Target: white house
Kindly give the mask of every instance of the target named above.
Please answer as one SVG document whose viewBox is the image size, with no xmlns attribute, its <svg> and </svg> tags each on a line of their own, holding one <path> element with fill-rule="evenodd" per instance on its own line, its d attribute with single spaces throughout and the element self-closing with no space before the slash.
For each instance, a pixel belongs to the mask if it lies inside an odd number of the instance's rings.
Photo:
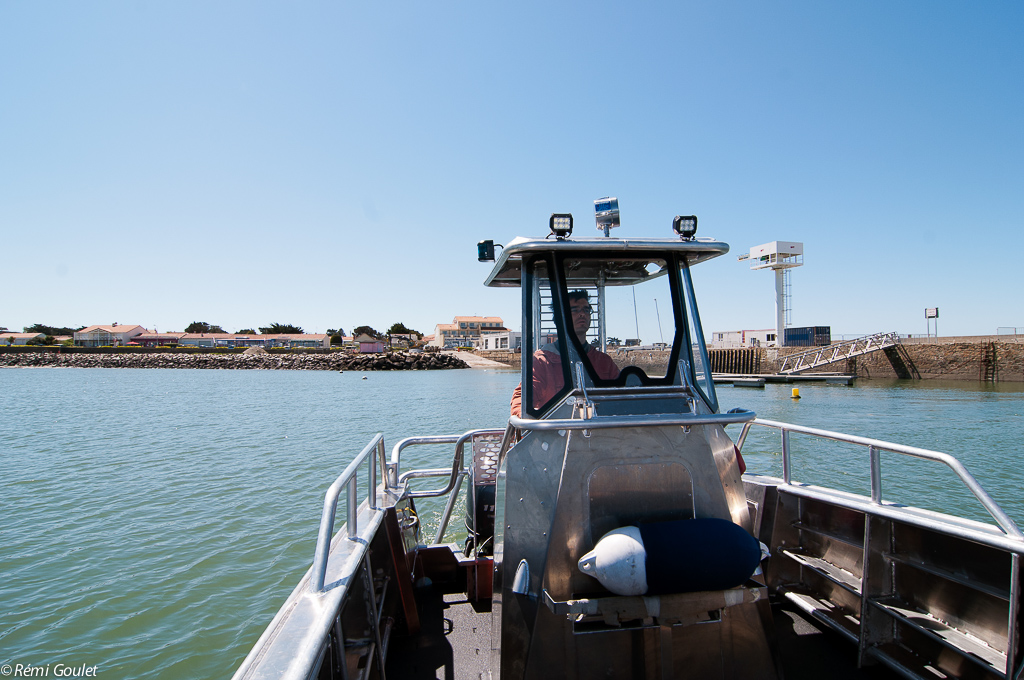
<svg viewBox="0 0 1024 680">
<path fill-rule="evenodd" d="M 521 332 L 506 330 L 501 331 L 482 332 L 474 344 L 477 349 L 484 350 L 498 350 L 513 351 L 522 346 L 522 336 Z"/>
<path fill-rule="evenodd" d="M 503 320 L 499 317 L 461 316 L 455 316 L 452 324 L 436 324 L 434 338 L 429 344 L 440 347 L 475 346 L 482 333 L 487 332 L 505 331 Z"/>
<path fill-rule="evenodd" d="M 134 337 L 149 332 L 143 327 L 138 325 L 116 324 L 109 325 L 96 325 L 90 326 L 74 333 L 74 345 L 86 347 L 115 346 L 128 344 Z"/>
</svg>

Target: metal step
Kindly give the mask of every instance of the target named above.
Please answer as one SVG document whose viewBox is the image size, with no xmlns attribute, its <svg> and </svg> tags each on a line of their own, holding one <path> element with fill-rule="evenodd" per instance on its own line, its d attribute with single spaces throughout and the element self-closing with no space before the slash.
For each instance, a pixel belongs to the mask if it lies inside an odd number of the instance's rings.
<svg viewBox="0 0 1024 680">
<path fill-rule="evenodd" d="M 863 551 L 863 539 L 854 539 L 844 535 L 818 527 L 811 526 L 798 520 L 791 523 L 791 526 L 800 531 L 820 535 L 856 548 Z"/>
<path fill-rule="evenodd" d="M 877 659 L 891 668 L 908 678 L 925 678 L 937 680 L 953 677 L 935 666 L 930 662 L 911 651 L 904 646 L 894 642 L 890 642 L 874 646 L 868 650 L 868 655 Z"/>
<path fill-rule="evenodd" d="M 851 642 L 858 645 L 860 634 L 860 622 L 830 601 L 798 588 L 786 588 L 782 593 L 785 598 L 811 617 L 823 623 L 845 637 Z"/>
<path fill-rule="evenodd" d="M 859 597 L 861 593 L 861 579 L 854 574 L 821 558 L 788 549 L 781 549 L 780 553 L 792 559 L 803 566 L 808 568 Z"/>
<path fill-rule="evenodd" d="M 1009 588 L 1001 588 L 980 582 L 971 578 L 956 574 L 945 569 L 889 553 L 884 553 L 883 557 L 888 560 L 939 577 L 966 587 L 989 595 L 1009 603 L 1010 597 Z"/>
<path fill-rule="evenodd" d="M 877 607 L 899 621 L 910 626 L 986 669 L 1001 674 L 1005 673 L 1006 663 L 1006 655 L 978 638 L 954 628 L 930 614 L 912 607 L 895 598 L 869 599 L 870 604 Z"/>
</svg>

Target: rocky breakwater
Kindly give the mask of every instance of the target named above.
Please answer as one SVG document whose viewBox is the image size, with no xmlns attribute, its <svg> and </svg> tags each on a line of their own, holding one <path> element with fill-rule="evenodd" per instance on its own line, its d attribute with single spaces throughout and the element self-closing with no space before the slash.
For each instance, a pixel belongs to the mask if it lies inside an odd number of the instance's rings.
<svg viewBox="0 0 1024 680">
<path fill-rule="evenodd" d="M 0 366 L 17 367 L 135 368 L 215 369 L 298 370 L 370 371 L 393 370 L 439 370 L 469 368 L 464 362 L 450 354 L 436 353 L 411 354 L 399 352 L 355 355 L 341 352 L 317 354 L 275 354 L 271 353 L 237 354 L 200 353 L 90 354 L 43 352 L 0 353 Z"/>
</svg>

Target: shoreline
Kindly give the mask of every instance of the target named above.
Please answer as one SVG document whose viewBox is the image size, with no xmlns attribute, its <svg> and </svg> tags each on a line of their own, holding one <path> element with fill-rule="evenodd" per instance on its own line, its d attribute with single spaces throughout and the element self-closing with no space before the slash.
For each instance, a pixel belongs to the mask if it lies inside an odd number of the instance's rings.
<svg viewBox="0 0 1024 680">
<path fill-rule="evenodd" d="M 466 362 L 451 354 L 439 353 L 410 354 L 402 352 L 356 355 L 338 352 L 327 354 L 272 354 L 156 353 L 94 353 L 19 352 L 0 354 L 0 367 L 127 368 L 204 369 L 239 370 L 320 370 L 343 371 L 436 370 L 469 369 Z"/>
<path fill-rule="evenodd" d="M 340 351 L 284 351 L 245 354 L 238 350 L 207 352 L 181 349 L 168 351 L 138 348 L 49 348 L 0 347 L 0 367 L 164 368 L 183 369 L 276 370 L 323 370 L 346 371 L 481 369 L 519 370 L 522 354 L 504 351 L 470 352 L 426 352 L 414 354 L 402 351 L 378 354 L 356 354 Z M 1014 383 L 1024 382 L 1024 343 L 982 337 L 972 342 L 961 339 L 934 339 L 929 343 L 920 339 L 892 348 L 846 359 L 805 371 L 801 375 L 839 372 L 857 379 L 876 379 L 910 378 L 921 380 L 953 380 L 969 382 Z M 736 375 L 775 375 L 783 357 L 807 348 L 746 348 L 742 349 L 710 349 L 709 357 L 713 373 Z M 619 351 L 613 354 L 619 361 L 647 370 L 663 366 L 669 355 L 664 351 Z"/>
</svg>

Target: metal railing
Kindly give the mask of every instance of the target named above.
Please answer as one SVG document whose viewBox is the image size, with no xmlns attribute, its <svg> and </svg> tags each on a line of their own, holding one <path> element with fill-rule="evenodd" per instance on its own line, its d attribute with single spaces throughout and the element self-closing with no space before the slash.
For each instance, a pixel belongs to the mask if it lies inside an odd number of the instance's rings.
<svg viewBox="0 0 1024 680">
<path fill-rule="evenodd" d="M 850 358 L 896 345 L 899 341 L 899 334 L 892 332 L 878 333 L 853 340 L 811 349 L 783 357 L 778 374 L 792 374 L 837 361 Z"/>
<path fill-rule="evenodd" d="M 870 497 L 872 506 L 882 506 L 882 478 L 880 452 L 886 451 L 916 458 L 942 463 L 951 470 L 982 505 L 1004 533 L 1018 541 L 1024 541 L 1024 534 L 959 460 L 950 454 L 887 442 L 880 440 L 768 420 L 756 419 L 745 424 L 736 442 L 737 448 L 741 451 L 747 435 L 753 424 L 781 431 L 783 480 L 786 485 L 793 485 L 791 478 L 791 461 L 790 434 L 795 433 L 863 446 L 868 449 L 870 470 Z"/>
<path fill-rule="evenodd" d="M 362 451 L 346 468 L 326 492 L 310 580 L 310 590 L 314 593 L 323 593 L 324 583 L 338 500 L 343 489 L 347 491 L 346 508 L 347 537 L 354 540 L 358 535 L 358 525 L 357 514 L 359 505 L 357 471 L 364 462 L 368 462 L 368 483 L 366 500 L 371 511 L 377 508 L 376 498 L 377 474 L 375 459 L 379 461 L 383 471 L 385 463 L 385 447 L 382 433 L 378 433 Z"/>
<path fill-rule="evenodd" d="M 449 495 L 432 545 L 440 544 L 446 530 L 461 488 L 462 481 L 469 474 L 464 462 L 464 450 L 466 442 L 480 435 L 499 435 L 504 433 L 506 447 L 509 440 L 508 430 L 492 429 L 477 429 L 458 435 L 450 435 L 411 437 L 399 441 L 393 449 L 391 460 L 387 467 L 386 486 L 395 488 L 404 486 L 412 479 L 448 476 L 448 482 L 444 488 L 422 491 L 405 491 L 404 496 L 410 498 L 438 497 Z M 419 445 L 442 444 L 445 443 L 456 443 L 451 468 L 415 470 L 400 474 L 401 453 L 409 446 Z"/>
<path fill-rule="evenodd" d="M 387 488 L 398 488 L 410 479 L 449 475 L 449 481 L 444 488 L 427 491 L 409 491 L 405 495 L 410 498 L 433 497 L 445 495 L 452 491 L 466 472 L 464 468 L 464 444 L 475 436 L 500 434 L 505 431 L 498 429 L 478 429 L 468 431 L 460 435 L 447 435 L 412 437 L 401 440 L 393 448 L 390 462 L 387 466 Z M 400 475 L 401 455 L 405 448 L 414 445 L 442 444 L 455 442 L 456 446 L 451 467 L 442 469 L 415 470 Z"/>
<path fill-rule="evenodd" d="M 464 478 L 468 475 L 464 462 L 464 450 L 466 442 L 479 435 L 496 435 L 508 431 L 497 429 L 477 429 L 458 435 L 410 437 L 399 441 L 393 449 L 390 463 L 386 458 L 383 434 L 377 434 L 355 459 L 351 462 L 326 492 L 310 580 L 310 590 L 314 593 L 324 593 L 324 584 L 338 502 L 342 491 L 346 491 L 346 522 L 348 540 L 359 539 L 358 514 L 358 470 L 366 462 L 368 469 L 368 485 L 366 499 L 370 511 L 377 509 L 377 468 L 374 461 L 379 461 L 385 489 L 392 490 L 405 486 L 410 479 L 448 476 L 448 481 L 444 488 L 421 491 L 404 490 L 404 496 L 410 498 L 449 496 L 434 543 L 439 543 L 446 529 Z M 456 443 L 451 468 L 415 470 L 400 474 L 401 454 L 408 446 Z"/>
</svg>

